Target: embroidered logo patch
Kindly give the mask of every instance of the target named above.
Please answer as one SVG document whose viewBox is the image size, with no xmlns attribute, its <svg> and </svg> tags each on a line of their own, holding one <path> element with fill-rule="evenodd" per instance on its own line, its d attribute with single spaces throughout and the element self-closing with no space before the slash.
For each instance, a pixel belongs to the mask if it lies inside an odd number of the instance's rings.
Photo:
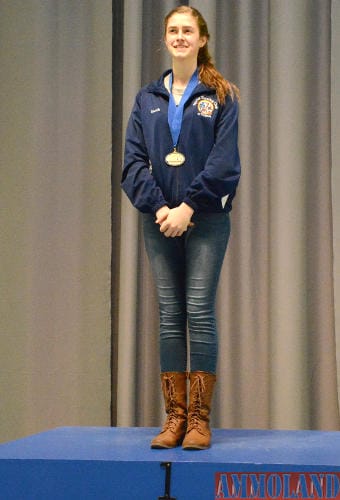
<svg viewBox="0 0 340 500">
<path fill-rule="evenodd" d="M 214 110 L 218 108 L 218 103 L 209 97 L 201 96 L 195 100 L 193 104 L 193 105 L 197 107 L 197 114 L 206 117 L 210 118 L 213 114 Z"/>
</svg>

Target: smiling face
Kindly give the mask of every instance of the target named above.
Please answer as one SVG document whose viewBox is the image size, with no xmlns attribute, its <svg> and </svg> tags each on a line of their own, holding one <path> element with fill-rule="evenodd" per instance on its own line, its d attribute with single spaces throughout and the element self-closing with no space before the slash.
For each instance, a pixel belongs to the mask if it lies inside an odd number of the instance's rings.
<svg viewBox="0 0 340 500">
<path fill-rule="evenodd" d="M 168 20 L 165 32 L 165 43 L 168 50 L 173 59 L 182 60 L 192 60 L 197 61 L 197 56 L 200 48 L 206 44 L 207 40 L 205 36 L 200 36 L 199 28 L 196 18 L 188 13 L 174 13 Z"/>
</svg>

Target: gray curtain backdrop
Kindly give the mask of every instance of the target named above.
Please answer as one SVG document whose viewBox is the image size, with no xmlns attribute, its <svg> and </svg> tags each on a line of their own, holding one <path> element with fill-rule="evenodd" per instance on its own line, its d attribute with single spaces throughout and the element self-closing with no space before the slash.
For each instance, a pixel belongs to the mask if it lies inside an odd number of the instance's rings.
<svg viewBox="0 0 340 500">
<path fill-rule="evenodd" d="M 119 186 L 125 125 L 137 90 L 170 65 L 162 41 L 162 17 L 179 2 L 165 0 L 0 0 L 0 347 L 0 442 L 62 425 L 160 425 L 163 419 L 158 360 L 158 313 L 154 287 L 143 244 L 138 215 L 122 194 Z M 220 70 L 241 87 L 240 147 L 244 172 L 232 215 L 232 235 L 222 274 L 217 306 L 220 334 L 218 381 L 213 414 L 214 426 L 229 427 L 339 429 L 338 399 L 340 383 L 340 190 L 340 99 L 340 0 L 197 0 L 194 4 L 208 20 L 212 38 L 210 46 Z"/>
<path fill-rule="evenodd" d="M 331 64 L 331 134 L 332 156 L 332 197 L 333 219 L 333 260 L 334 266 L 333 270 L 334 282 L 335 316 L 336 338 L 337 347 L 336 352 L 338 363 L 338 387 L 340 387 L 340 322 L 340 195 L 340 140 L 339 142 L 340 133 L 340 52 L 339 48 L 340 44 L 340 1 L 332 2 L 332 41 Z"/>
<path fill-rule="evenodd" d="M 62 425 L 110 425 L 110 265 L 111 243 L 110 221 L 111 119 L 111 0 L 0 0 L 0 146 L 1 150 L 0 181 L 0 276 L 0 441 L 7 440 Z"/>
<path fill-rule="evenodd" d="M 181 3 L 191 4 L 199 9 L 207 20 L 212 36 L 210 47 L 220 71 L 241 88 L 240 136 L 239 140 L 243 171 L 242 179 L 232 215 L 232 235 L 221 278 L 217 307 L 220 346 L 217 389 L 213 414 L 213 425 L 223 427 L 339 429 L 338 393 L 340 365 L 335 356 L 339 346 L 335 326 L 335 291 L 339 285 L 337 275 L 339 238 L 335 228 L 339 215 L 339 177 L 335 170 L 339 108 L 335 88 L 339 80 L 339 43 L 339 2 L 328 0 L 199 0 L 194 2 L 124 0 L 123 128 L 125 128 L 136 91 L 170 65 L 162 41 L 162 18 L 169 9 Z M 117 363 L 116 383 L 117 393 L 114 420 L 118 425 L 159 425 L 163 417 L 159 380 L 158 344 L 158 311 L 150 269 L 145 255 L 138 215 L 123 196 L 121 208 L 121 220 L 118 336 L 115 348 Z"/>
</svg>

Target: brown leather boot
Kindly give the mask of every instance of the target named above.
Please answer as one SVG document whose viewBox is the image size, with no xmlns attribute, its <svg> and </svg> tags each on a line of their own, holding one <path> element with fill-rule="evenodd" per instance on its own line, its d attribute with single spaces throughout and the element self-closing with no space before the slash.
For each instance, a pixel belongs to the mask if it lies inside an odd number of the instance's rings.
<svg viewBox="0 0 340 500">
<path fill-rule="evenodd" d="M 167 417 L 166 421 L 161 432 L 151 441 L 151 448 L 172 448 L 181 444 L 186 433 L 187 415 L 187 372 L 166 372 L 161 374 L 161 379 Z"/>
<path fill-rule="evenodd" d="M 190 373 L 190 397 L 188 413 L 188 420 L 186 436 L 185 436 L 182 447 L 186 450 L 202 450 L 210 447 L 211 437 L 211 433 L 209 425 L 209 418 L 214 385 L 217 377 L 214 374 L 200 371 Z"/>
</svg>

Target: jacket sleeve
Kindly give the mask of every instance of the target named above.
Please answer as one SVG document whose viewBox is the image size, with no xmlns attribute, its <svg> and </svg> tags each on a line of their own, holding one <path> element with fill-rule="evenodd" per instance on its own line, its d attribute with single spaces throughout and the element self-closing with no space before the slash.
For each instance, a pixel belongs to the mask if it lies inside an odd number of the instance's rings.
<svg viewBox="0 0 340 500">
<path fill-rule="evenodd" d="M 208 157 L 203 170 L 197 175 L 188 188 L 185 196 L 184 201 L 195 210 L 206 209 L 210 206 L 222 205 L 222 198 L 228 195 L 234 196 L 239 180 L 241 171 L 238 147 L 238 104 L 237 100 L 232 101 L 229 96 L 222 107 L 216 127 L 215 138 L 215 143 Z"/>
<path fill-rule="evenodd" d="M 124 163 L 121 184 L 122 188 L 134 206 L 136 208 L 142 212 L 149 213 L 155 213 L 158 209 L 167 204 L 162 192 L 151 173 L 149 158 L 143 132 L 141 116 L 141 107 L 140 102 L 142 94 L 138 93 L 134 106 L 129 119 L 126 134 L 124 158 Z"/>
</svg>

